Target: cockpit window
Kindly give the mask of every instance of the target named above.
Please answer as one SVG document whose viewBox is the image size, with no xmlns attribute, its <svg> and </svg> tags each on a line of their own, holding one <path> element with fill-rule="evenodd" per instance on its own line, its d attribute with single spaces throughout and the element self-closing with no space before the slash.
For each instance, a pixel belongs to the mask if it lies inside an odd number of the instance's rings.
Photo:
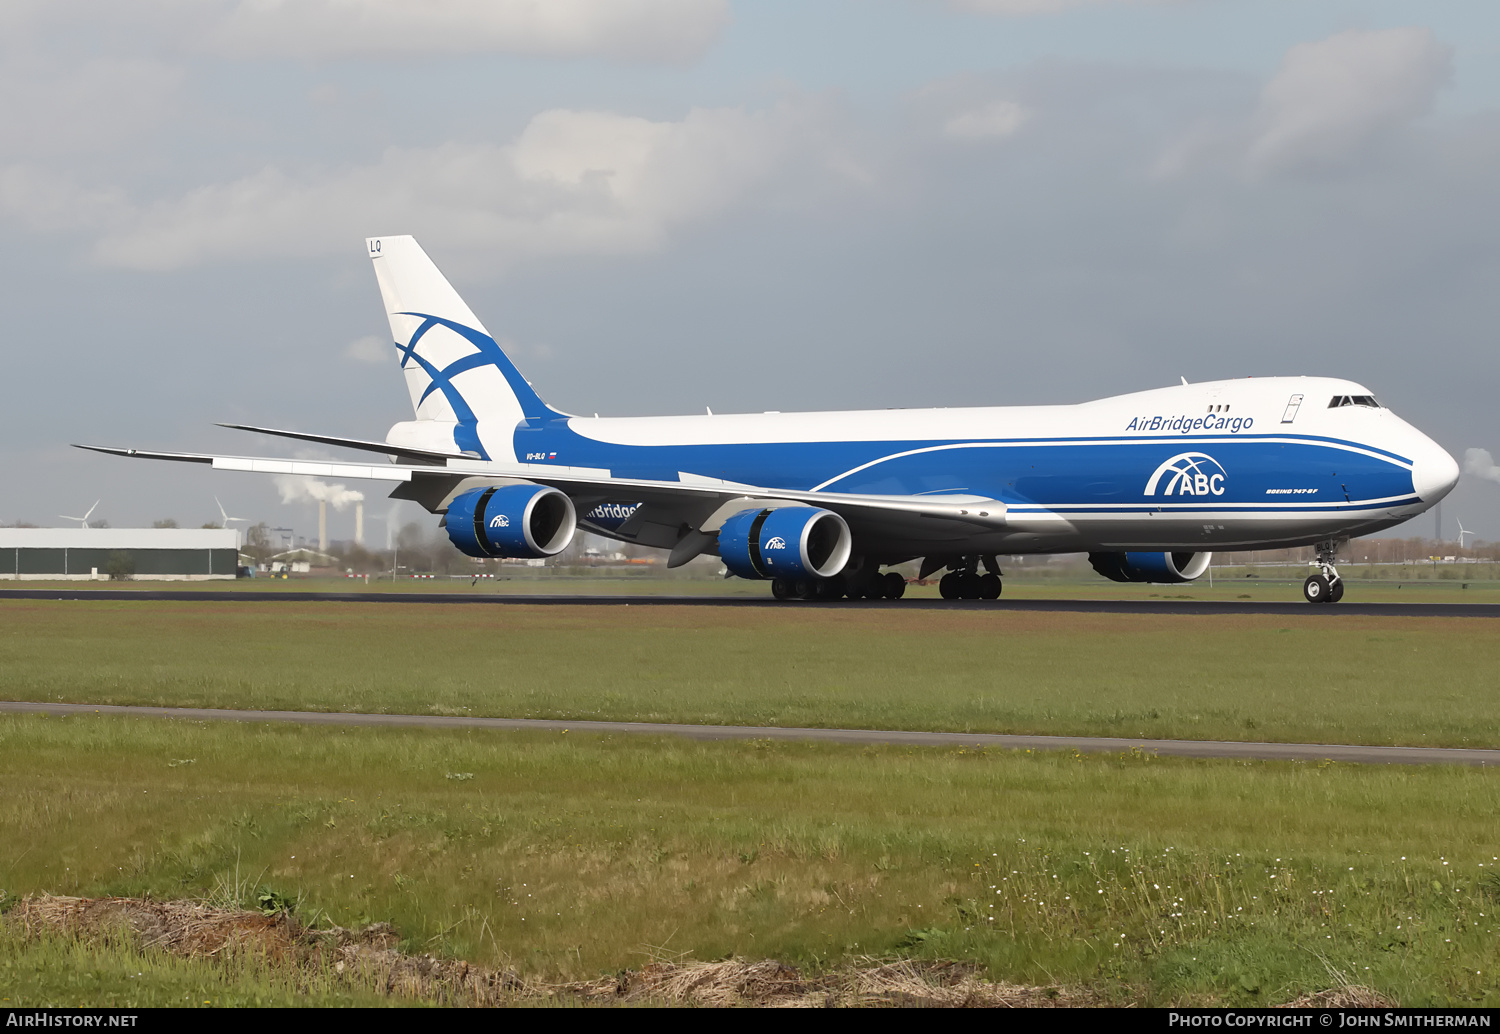
<svg viewBox="0 0 1500 1034">
<path fill-rule="evenodd" d="M 1359 406 L 1369 408 L 1381 408 L 1374 396 L 1368 395 L 1353 396 L 1346 395 L 1332 397 L 1328 408 L 1339 408 L 1349 406 Z"/>
</svg>

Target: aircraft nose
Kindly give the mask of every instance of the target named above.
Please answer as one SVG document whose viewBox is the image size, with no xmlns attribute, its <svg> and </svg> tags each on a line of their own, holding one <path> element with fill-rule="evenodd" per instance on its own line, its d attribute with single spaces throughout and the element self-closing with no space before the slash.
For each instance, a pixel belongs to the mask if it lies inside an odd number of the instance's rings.
<svg viewBox="0 0 1500 1034">
<path fill-rule="evenodd" d="M 1435 442 L 1423 436 L 1423 447 L 1415 452 L 1412 472 L 1414 489 L 1423 502 L 1430 505 L 1440 501 L 1455 487 L 1460 475 L 1460 469 L 1454 458 Z"/>
</svg>

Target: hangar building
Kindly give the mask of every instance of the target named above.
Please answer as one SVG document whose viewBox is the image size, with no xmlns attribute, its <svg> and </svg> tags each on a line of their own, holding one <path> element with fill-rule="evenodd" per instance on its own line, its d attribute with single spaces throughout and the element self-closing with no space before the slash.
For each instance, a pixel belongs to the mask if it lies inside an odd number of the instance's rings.
<svg viewBox="0 0 1500 1034">
<path fill-rule="evenodd" d="M 126 574 L 135 579 L 176 580 L 234 579 L 238 563 L 238 532 L 232 529 L 48 528 L 0 528 L 0 579 L 38 580 L 110 578 L 111 572 Z"/>
</svg>

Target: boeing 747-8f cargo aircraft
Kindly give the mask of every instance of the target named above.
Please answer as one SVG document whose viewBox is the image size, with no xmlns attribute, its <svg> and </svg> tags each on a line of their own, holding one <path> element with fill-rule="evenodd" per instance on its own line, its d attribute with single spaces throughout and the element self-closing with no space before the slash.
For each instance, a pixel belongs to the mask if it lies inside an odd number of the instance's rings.
<svg viewBox="0 0 1500 1034">
<path fill-rule="evenodd" d="M 226 426 L 387 456 L 389 462 L 327 462 L 86 447 L 120 455 L 211 464 L 218 469 L 393 481 L 395 498 L 414 500 L 439 515 L 454 545 L 473 557 L 542 558 L 562 552 L 578 529 L 670 551 L 669 567 L 715 553 L 734 576 L 768 580 L 777 598 L 900 597 L 906 581 L 881 568 L 920 558 L 922 577 L 946 569 L 940 590 L 948 598 L 995 598 L 1002 592 L 998 555 L 1087 552 L 1096 571 L 1119 582 L 1189 582 L 1206 571 L 1212 552 L 1316 545 L 1316 569 L 1303 586 L 1309 602 L 1337 602 L 1344 593 L 1334 560 L 1344 540 L 1396 526 L 1434 505 L 1454 487 L 1460 470 L 1449 454 L 1350 380 L 1284 377 L 1186 384 L 1072 405 L 1022 407 L 603 418 L 563 414 L 541 398 L 412 237 L 397 235 L 367 241 L 416 418 L 395 424 L 382 442 L 240 425 Z"/>
</svg>

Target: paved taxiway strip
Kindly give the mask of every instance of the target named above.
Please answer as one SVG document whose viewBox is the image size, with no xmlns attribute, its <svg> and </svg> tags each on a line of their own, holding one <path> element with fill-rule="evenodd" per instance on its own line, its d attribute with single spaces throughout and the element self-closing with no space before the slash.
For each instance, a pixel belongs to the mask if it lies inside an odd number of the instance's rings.
<svg viewBox="0 0 1500 1034">
<path fill-rule="evenodd" d="M 1371 603 L 1343 602 L 1331 605 L 1311 605 L 1304 602 L 1260 602 L 1177 600 L 1019 600 L 973 601 L 929 599 L 816 602 L 779 602 L 769 597 L 667 596 L 649 595 L 631 596 L 410 592 L 317 592 L 236 590 L 0 589 L 0 600 L 232 602 L 352 602 L 363 603 L 612 606 L 827 607 L 867 609 L 945 609 L 1001 611 L 1117 613 L 1164 615 L 1210 615 L 1347 616 L 1500 618 L 1500 604 L 1426 603 Z"/>
<path fill-rule="evenodd" d="M 1332 761 L 1372 764 L 1429 764 L 1500 765 L 1500 750 L 1453 748 L 1174 740 L 843 729 L 761 727 L 593 721 L 574 721 L 383 714 L 240 710 L 0 701 L 0 714 L 105 715 L 247 722 L 284 722 L 319 725 L 551 731 L 664 735 L 703 740 L 770 739 L 939 747 L 982 747 L 1010 750 L 1075 750 L 1086 753 L 1117 753 L 1141 750 L 1161 755 L 1252 760 Z"/>
</svg>

